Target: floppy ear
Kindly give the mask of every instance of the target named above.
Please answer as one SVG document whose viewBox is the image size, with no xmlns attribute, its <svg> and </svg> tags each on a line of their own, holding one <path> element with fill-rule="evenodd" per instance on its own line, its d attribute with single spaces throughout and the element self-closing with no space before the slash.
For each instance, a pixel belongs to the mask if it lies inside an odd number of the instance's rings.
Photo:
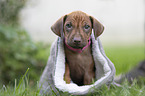
<svg viewBox="0 0 145 96">
<path fill-rule="evenodd" d="M 103 33 L 104 27 L 99 21 L 94 18 L 95 17 L 90 16 L 91 24 L 92 22 L 92 27 L 94 31 L 94 33 L 95 39 Z"/>
<path fill-rule="evenodd" d="M 68 15 L 63 16 L 58 20 L 55 22 L 56 23 L 51 26 L 51 30 L 57 35 L 61 37 L 62 31 L 63 33 L 63 28 L 64 22 L 67 16 Z"/>
</svg>

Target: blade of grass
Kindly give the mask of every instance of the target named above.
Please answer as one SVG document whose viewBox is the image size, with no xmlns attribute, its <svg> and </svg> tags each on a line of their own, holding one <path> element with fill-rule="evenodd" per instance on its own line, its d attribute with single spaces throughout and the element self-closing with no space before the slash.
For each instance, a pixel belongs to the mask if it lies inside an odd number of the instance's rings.
<svg viewBox="0 0 145 96">
<path fill-rule="evenodd" d="M 16 92 L 20 87 L 20 86 L 22 83 L 25 77 L 29 70 L 29 67 L 21 79 L 19 83 L 17 89 L 16 87 Z"/>
</svg>

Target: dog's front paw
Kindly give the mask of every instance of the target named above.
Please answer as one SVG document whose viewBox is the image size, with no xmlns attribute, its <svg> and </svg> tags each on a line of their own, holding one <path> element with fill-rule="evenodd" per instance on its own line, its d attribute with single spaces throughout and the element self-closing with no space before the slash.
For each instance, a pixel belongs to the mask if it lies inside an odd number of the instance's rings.
<svg viewBox="0 0 145 96">
<path fill-rule="evenodd" d="M 70 85 L 71 80 L 69 68 L 68 64 L 66 62 L 65 66 L 65 70 L 64 79 L 68 85 L 69 83 Z"/>
<path fill-rule="evenodd" d="M 65 75 L 64 79 L 68 85 L 69 83 L 70 85 L 71 79 L 72 78 L 70 78 L 66 76 Z"/>
</svg>

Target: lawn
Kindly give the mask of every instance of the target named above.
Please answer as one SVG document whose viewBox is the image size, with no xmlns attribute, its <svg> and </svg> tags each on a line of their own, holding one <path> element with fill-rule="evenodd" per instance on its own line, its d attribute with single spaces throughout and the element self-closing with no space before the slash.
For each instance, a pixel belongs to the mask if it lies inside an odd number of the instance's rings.
<svg viewBox="0 0 145 96">
<path fill-rule="evenodd" d="M 114 64 L 116 69 L 116 75 L 127 72 L 138 64 L 140 61 L 145 59 L 145 47 L 142 45 L 129 45 L 127 46 L 110 46 L 104 47 L 105 52 L 106 54 L 109 58 Z"/>
<path fill-rule="evenodd" d="M 145 50 L 144 46 L 139 46 L 141 45 L 135 46 L 131 45 L 133 46 L 105 46 L 104 49 L 106 54 L 114 64 L 116 68 L 116 74 L 118 75 L 122 73 L 124 73 L 128 71 L 132 68 L 138 63 L 145 58 Z M 88 94 L 88 96 L 145 96 L 145 83 L 143 79 L 140 84 L 137 84 L 136 80 L 135 82 L 134 80 L 133 84 L 129 84 L 127 81 L 123 83 L 121 87 L 116 87 L 118 86 L 111 85 L 110 88 L 106 87 L 105 85 L 101 88 L 98 90 L 96 90 L 95 94 Z M 25 75 L 28 74 L 29 74 L 29 68 L 21 79 L 20 77 L 20 80 L 15 80 L 15 85 L 13 86 L 7 85 L 9 86 L 2 85 L 4 86 L 0 86 L 0 96 L 40 96 L 39 94 L 38 81 L 37 83 L 36 81 L 34 86 L 30 86 L 29 84 L 29 80 L 28 76 Z M 67 93 L 63 93 L 62 96 L 68 96 L 68 94 Z M 53 95 L 55 96 L 55 94 Z"/>
</svg>

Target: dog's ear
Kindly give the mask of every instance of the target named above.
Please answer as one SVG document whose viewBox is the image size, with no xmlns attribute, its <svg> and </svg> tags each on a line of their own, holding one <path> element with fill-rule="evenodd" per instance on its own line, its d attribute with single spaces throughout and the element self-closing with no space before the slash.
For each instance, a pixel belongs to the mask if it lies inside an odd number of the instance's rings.
<svg viewBox="0 0 145 96">
<path fill-rule="evenodd" d="M 63 26 L 67 16 L 66 14 L 65 16 L 63 16 L 58 20 L 51 26 L 51 30 L 57 35 L 61 37 L 61 34 L 63 30 Z"/>
<path fill-rule="evenodd" d="M 92 27 L 94 31 L 94 34 L 95 38 L 96 38 L 102 34 L 104 29 L 104 27 L 99 21 L 94 18 L 95 17 L 90 16 L 91 24 L 92 22 Z"/>
</svg>

